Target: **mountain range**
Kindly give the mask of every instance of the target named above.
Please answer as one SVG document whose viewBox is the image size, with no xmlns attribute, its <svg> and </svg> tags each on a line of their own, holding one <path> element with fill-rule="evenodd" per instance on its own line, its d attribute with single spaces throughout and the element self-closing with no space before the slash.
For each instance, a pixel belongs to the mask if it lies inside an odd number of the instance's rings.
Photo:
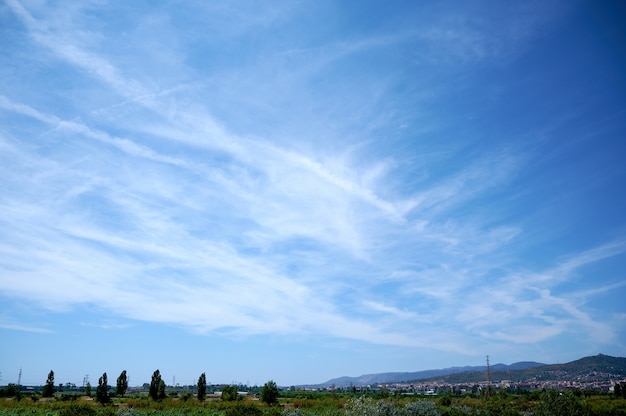
<svg viewBox="0 0 626 416">
<path fill-rule="evenodd" d="M 578 377 L 584 374 L 595 373 L 609 374 L 614 377 L 621 378 L 626 377 L 626 358 L 609 356 L 601 354 L 591 357 L 586 357 L 564 364 L 547 364 L 529 361 L 517 362 L 509 365 L 503 364 L 490 365 L 491 378 L 493 381 L 504 380 L 512 380 L 523 381 L 533 379 L 557 379 L 561 377 Z M 486 366 L 464 366 L 412 372 L 391 372 L 371 374 L 366 374 L 356 377 L 346 376 L 332 379 L 310 387 L 332 387 L 364 386 L 375 384 L 396 383 L 434 379 L 451 383 L 476 382 L 485 380 L 487 368 Z"/>
<path fill-rule="evenodd" d="M 498 382 L 502 381 L 539 383 L 548 381 L 559 382 L 569 382 L 573 381 L 587 383 L 624 381 L 626 377 L 626 357 L 614 357 L 602 354 L 594 356 L 586 357 L 564 364 L 553 364 L 517 370 L 491 371 L 491 382 Z M 485 372 L 450 374 L 437 379 L 441 382 L 450 384 L 465 383 L 474 383 L 485 381 L 486 376 Z"/>
</svg>

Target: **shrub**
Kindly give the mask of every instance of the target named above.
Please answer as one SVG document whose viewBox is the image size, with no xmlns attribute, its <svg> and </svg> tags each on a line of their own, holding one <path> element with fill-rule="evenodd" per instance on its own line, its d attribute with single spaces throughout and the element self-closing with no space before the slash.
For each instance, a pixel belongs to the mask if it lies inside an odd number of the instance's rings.
<svg viewBox="0 0 626 416">
<path fill-rule="evenodd" d="M 100 407 L 96 410 L 97 416 L 117 416 L 117 410 L 113 407 Z"/>
<path fill-rule="evenodd" d="M 224 401 L 235 401 L 239 399 L 237 386 L 233 385 L 229 386 L 224 386 L 222 389 L 221 396 L 221 400 Z"/>
<path fill-rule="evenodd" d="M 85 404 L 78 404 L 73 401 L 70 405 L 63 408 L 59 412 L 59 416 L 97 416 L 97 413 L 93 407 L 89 405 Z"/>
<path fill-rule="evenodd" d="M 77 396 L 74 394 L 68 394 L 64 393 L 60 395 L 59 400 L 64 401 L 76 401 Z"/>
<path fill-rule="evenodd" d="M 404 408 L 402 414 L 406 416 L 441 416 L 441 412 L 437 408 L 433 402 L 429 400 L 418 400 L 407 404 Z"/>
<path fill-rule="evenodd" d="M 305 414 L 301 409 L 296 407 L 297 408 L 285 409 L 282 413 L 282 415 L 285 416 L 304 416 Z"/>
<path fill-rule="evenodd" d="M 139 416 L 139 414 L 135 409 L 131 408 L 126 408 L 128 409 L 119 409 L 117 413 L 117 416 Z"/>
<path fill-rule="evenodd" d="M 390 403 L 381 400 L 377 402 L 376 409 L 376 414 L 380 416 L 401 416 L 401 412 L 394 406 Z"/>
<path fill-rule="evenodd" d="M 371 398 L 363 396 L 358 396 L 360 397 L 351 398 L 346 404 L 345 408 L 347 416 L 377 416 L 377 412 L 376 405 L 375 401 Z"/>
<path fill-rule="evenodd" d="M 228 408 L 225 412 L 225 416 L 262 416 L 263 412 L 256 405 L 249 403 L 243 404 L 245 403 L 238 403 L 233 406 Z"/>
<path fill-rule="evenodd" d="M 400 416 L 401 414 L 399 410 L 391 404 L 382 400 L 376 401 L 369 397 L 360 396 L 360 397 L 351 398 L 346 404 L 345 409 L 346 416 Z"/>
<path fill-rule="evenodd" d="M 476 410 L 466 406 L 451 406 L 446 409 L 444 414 L 447 416 L 464 416 L 479 415 L 481 414 L 479 410 Z"/>
<path fill-rule="evenodd" d="M 262 413 L 263 411 L 263 416 L 283 416 L 283 411 L 281 407 L 277 406 L 273 406 L 271 407 L 267 407 L 263 408 Z"/>
<path fill-rule="evenodd" d="M 571 392 L 562 393 L 555 390 L 550 390 L 542 394 L 541 401 L 535 410 L 535 415 L 540 416 L 583 416 L 587 414 L 588 410 L 584 404 Z"/>
<path fill-rule="evenodd" d="M 450 397 L 446 396 L 444 396 L 440 398 L 439 403 L 442 406 L 449 406 L 451 405 L 451 401 Z"/>
</svg>

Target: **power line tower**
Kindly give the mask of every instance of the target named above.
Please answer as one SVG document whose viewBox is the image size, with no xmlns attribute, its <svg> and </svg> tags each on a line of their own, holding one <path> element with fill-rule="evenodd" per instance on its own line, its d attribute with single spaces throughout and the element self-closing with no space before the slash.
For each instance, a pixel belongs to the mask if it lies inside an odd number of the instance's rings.
<svg viewBox="0 0 626 416">
<path fill-rule="evenodd" d="M 487 379 L 488 382 L 487 387 L 487 397 L 490 397 L 491 391 L 491 377 L 490 366 L 489 357 L 487 354 L 486 359 Z"/>
</svg>

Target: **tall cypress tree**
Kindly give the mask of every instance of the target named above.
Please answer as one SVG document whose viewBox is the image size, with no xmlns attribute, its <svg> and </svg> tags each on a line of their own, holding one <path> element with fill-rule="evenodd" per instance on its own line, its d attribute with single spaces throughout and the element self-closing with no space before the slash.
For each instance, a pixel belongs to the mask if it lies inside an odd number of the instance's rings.
<svg viewBox="0 0 626 416">
<path fill-rule="evenodd" d="M 159 391 L 159 386 L 162 380 L 161 379 L 160 371 L 158 369 L 153 373 L 152 377 L 149 390 L 149 394 L 151 398 L 155 401 L 159 399 L 158 395 Z"/>
<path fill-rule="evenodd" d="M 106 372 L 99 378 L 98 386 L 96 392 L 96 400 L 103 405 L 109 403 L 109 398 L 107 388 L 108 390 L 108 378 Z"/>
<path fill-rule="evenodd" d="M 46 382 L 43 388 L 42 395 L 44 397 L 52 397 L 54 393 L 54 372 L 51 370 L 48 375 L 47 381 Z"/>
<path fill-rule="evenodd" d="M 198 386 L 197 397 L 199 401 L 203 401 L 205 400 L 206 392 L 206 377 L 205 373 L 202 373 L 199 378 L 198 381 Z"/>
<path fill-rule="evenodd" d="M 128 381 L 127 377 L 126 370 L 123 370 L 119 377 L 117 379 L 116 394 L 119 396 L 123 396 L 125 393 L 128 387 Z"/>
</svg>

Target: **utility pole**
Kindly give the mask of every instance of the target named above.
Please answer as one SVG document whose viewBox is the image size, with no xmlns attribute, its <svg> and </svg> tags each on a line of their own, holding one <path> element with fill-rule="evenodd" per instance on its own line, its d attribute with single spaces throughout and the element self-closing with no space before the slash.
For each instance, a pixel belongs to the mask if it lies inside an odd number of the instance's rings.
<svg viewBox="0 0 626 416">
<path fill-rule="evenodd" d="M 487 374 L 487 379 L 488 383 L 487 388 L 487 397 L 490 397 L 491 391 L 491 379 L 490 366 L 489 357 L 487 354 L 486 358 Z"/>
</svg>

